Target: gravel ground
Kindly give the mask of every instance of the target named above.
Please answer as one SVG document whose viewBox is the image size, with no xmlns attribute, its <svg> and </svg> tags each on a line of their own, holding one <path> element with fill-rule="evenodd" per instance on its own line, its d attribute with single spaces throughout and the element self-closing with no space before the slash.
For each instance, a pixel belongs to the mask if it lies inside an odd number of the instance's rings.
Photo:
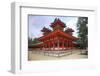
<svg viewBox="0 0 100 76">
<path fill-rule="evenodd" d="M 88 55 L 81 55 L 81 51 L 79 50 L 73 50 L 73 52 L 67 53 L 62 53 L 64 54 L 60 56 L 48 55 L 50 56 L 43 54 L 45 53 L 39 52 L 38 53 L 33 51 L 28 51 L 28 59 L 29 61 L 36 60 L 55 60 L 68 59 L 77 59 L 88 58 Z"/>
</svg>

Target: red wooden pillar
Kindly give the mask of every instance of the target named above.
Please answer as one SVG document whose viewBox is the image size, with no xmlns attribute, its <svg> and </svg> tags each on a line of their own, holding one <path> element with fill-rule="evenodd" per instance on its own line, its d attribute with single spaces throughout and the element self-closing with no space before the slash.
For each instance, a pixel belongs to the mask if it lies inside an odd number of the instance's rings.
<svg viewBox="0 0 100 76">
<path fill-rule="evenodd" d="M 68 41 L 66 39 L 66 50 L 68 46 Z"/>
<path fill-rule="evenodd" d="M 46 50 L 46 44 L 45 42 L 44 46 L 45 52 Z"/>
<path fill-rule="evenodd" d="M 69 48 L 69 41 L 67 39 L 67 48 Z"/>
<path fill-rule="evenodd" d="M 73 40 L 72 42 L 72 50 L 73 48 Z"/>
<path fill-rule="evenodd" d="M 52 50 L 52 43 L 50 41 L 50 50 Z"/>
<path fill-rule="evenodd" d="M 45 52 L 47 49 L 47 43 L 45 41 Z"/>
<path fill-rule="evenodd" d="M 50 52 L 50 42 L 48 42 L 48 49 Z"/>
<path fill-rule="evenodd" d="M 49 49 L 49 42 L 48 40 L 47 45 L 48 51 Z"/>
<path fill-rule="evenodd" d="M 49 45 L 47 41 L 47 51 L 49 49 Z"/>
<path fill-rule="evenodd" d="M 70 40 L 70 47 L 72 50 L 72 42 Z"/>
<path fill-rule="evenodd" d="M 72 48 L 72 40 L 71 42 L 71 50 Z"/>
<path fill-rule="evenodd" d="M 55 45 L 54 36 L 52 41 L 53 45 L 53 52 L 55 49 Z"/>
<path fill-rule="evenodd" d="M 52 45 L 54 51 L 54 42 L 52 42 Z"/>
<path fill-rule="evenodd" d="M 72 50 L 73 48 L 73 40 L 72 42 Z"/>
<path fill-rule="evenodd" d="M 70 50 L 71 48 L 71 40 L 70 42 Z"/>
<path fill-rule="evenodd" d="M 45 46 L 43 41 L 43 49 L 45 52 Z"/>
<path fill-rule="evenodd" d="M 42 45 L 42 50 L 44 50 L 44 42 Z"/>
<path fill-rule="evenodd" d="M 52 52 L 52 42 L 50 42 L 50 47 Z"/>
<path fill-rule="evenodd" d="M 52 49 L 52 44 L 50 40 L 50 52 Z"/>
<path fill-rule="evenodd" d="M 72 50 L 73 49 L 73 45 L 71 40 L 72 47 L 71 45 Z"/>
<path fill-rule="evenodd" d="M 73 40 L 72 42 L 72 50 L 73 48 Z"/>
<path fill-rule="evenodd" d="M 70 47 L 70 40 L 68 41 L 69 45 L 69 49 Z"/>
<path fill-rule="evenodd" d="M 43 48 L 45 52 L 45 43 L 43 45 L 44 47 Z"/>
<path fill-rule="evenodd" d="M 57 50 L 57 38 L 55 41 L 55 50 Z"/>
<path fill-rule="evenodd" d="M 69 49 L 71 47 L 71 43 L 69 39 Z"/>
<path fill-rule="evenodd" d="M 64 50 L 64 40 L 62 40 L 62 50 Z"/>
<path fill-rule="evenodd" d="M 59 51 L 59 39 L 57 42 L 57 48 Z"/>
<path fill-rule="evenodd" d="M 48 43 L 48 52 L 49 50 L 49 41 Z"/>
<path fill-rule="evenodd" d="M 54 52 L 55 50 L 55 40 L 54 42 Z"/>
<path fill-rule="evenodd" d="M 71 40 L 70 42 L 70 49 L 71 47 Z"/>
</svg>

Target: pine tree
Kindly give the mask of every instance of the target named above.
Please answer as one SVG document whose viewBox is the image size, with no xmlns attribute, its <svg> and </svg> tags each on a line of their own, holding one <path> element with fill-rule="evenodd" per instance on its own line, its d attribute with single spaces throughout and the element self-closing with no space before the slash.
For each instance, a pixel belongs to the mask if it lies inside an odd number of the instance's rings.
<svg viewBox="0 0 100 76">
<path fill-rule="evenodd" d="M 79 39 L 78 42 L 80 46 L 81 49 L 86 49 L 88 46 L 88 17 L 79 17 L 78 20 L 77 25 L 78 35 Z"/>
</svg>

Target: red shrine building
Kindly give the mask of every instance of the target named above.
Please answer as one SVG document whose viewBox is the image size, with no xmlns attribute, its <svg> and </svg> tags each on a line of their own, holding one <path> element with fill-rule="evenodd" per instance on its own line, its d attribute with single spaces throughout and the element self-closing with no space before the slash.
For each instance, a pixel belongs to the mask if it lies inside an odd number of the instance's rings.
<svg viewBox="0 0 100 76">
<path fill-rule="evenodd" d="M 50 27 L 53 29 L 51 30 L 48 28 L 45 27 L 40 31 L 43 32 L 43 36 L 39 38 L 39 41 L 42 43 L 39 45 L 42 50 L 47 51 L 57 51 L 55 50 L 60 51 L 70 49 L 71 49 L 75 48 L 76 44 L 75 41 L 79 38 L 74 37 L 73 34 L 74 30 L 71 28 L 66 28 L 65 30 L 66 24 L 65 23 L 60 20 L 61 19 L 56 18 L 53 23 L 51 23 Z"/>
</svg>

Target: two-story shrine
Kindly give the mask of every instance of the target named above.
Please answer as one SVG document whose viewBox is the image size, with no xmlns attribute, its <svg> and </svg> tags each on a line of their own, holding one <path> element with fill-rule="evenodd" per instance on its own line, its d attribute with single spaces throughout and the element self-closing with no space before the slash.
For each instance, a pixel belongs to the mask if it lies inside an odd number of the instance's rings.
<svg viewBox="0 0 100 76">
<path fill-rule="evenodd" d="M 57 51 L 55 50 L 59 51 L 63 50 L 72 49 L 75 47 L 75 41 L 79 38 L 74 37 L 73 34 L 74 30 L 72 28 L 68 28 L 68 27 L 65 29 L 64 29 L 66 26 L 67 25 L 58 18 L 56 18 L 53 23 L 51 23 L 50 27 L 53 29 L 51 30 L 48 28 L 45 27 L 40 31 L 43 32 L 43 36 L 39 38 L 39 42 L 40 40 L 41 42 L 40 48 L 45 51 Z"/>
</svg>

